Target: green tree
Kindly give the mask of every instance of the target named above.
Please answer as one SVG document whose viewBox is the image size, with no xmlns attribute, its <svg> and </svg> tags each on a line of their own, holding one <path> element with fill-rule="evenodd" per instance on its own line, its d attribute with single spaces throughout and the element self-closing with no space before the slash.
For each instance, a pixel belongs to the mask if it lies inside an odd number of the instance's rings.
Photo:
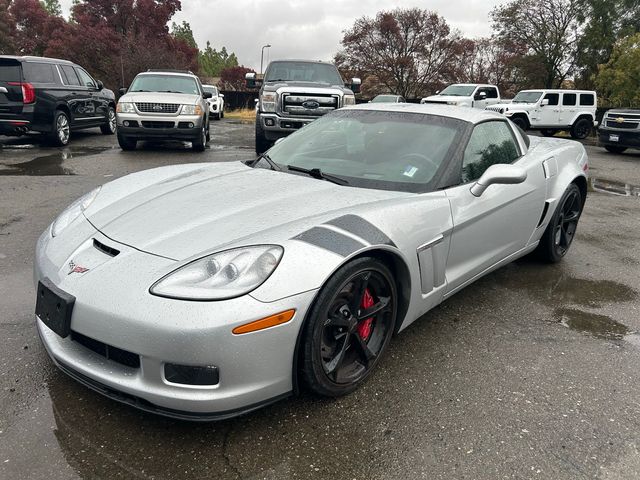
<svg viewBox="0 0 640 480">
<path fill-rule="evenodd" d="M 219 51 L 211 47 L 210 41 L 207 41 L 206 48 L 200 52 L 198 58 L 200 71 L 203 75 L 211 77 L 216 77 L 220 76 L 222 71 L 226 69 L 238 66 L 238 61 L 236 55 L 233 53 L 228 53 L 225 46 Z"/>
<path fill-rule="evenodd" d="M 495 8 L 491 13 L 494 28 L 499 37 L 526 48 L 527 65 L 536 64 L 540 67 L 533 70 L 542 72 L 543 84 L 535 86 L 549 88 L 558 87 L 574 70 L 579 23 L 580 7 L 579 0 L 513 0 Z"/>
<path fill-rule="evenodd" d="M 62 15 L 62 11 L 61 6 L 59 0 L 40 0 L 44 8 L 50 15 L 54 16 L 58 16 L 58 17 Z"/>
<path fill-rule="evenodd" d="M 198 48 L 197 44 L 194 38 L 192 30 L 189 23 L 184 20 L 180 25 L 172 21 L 172 26 L 171 33 L 174 38 L 183 40 L 187 45 L 194 48 Z"/>
<path fill-rule="evenodd" d="M 599 70 L 595 80 L 595 85 L 604 100 L 612 105 L 623 107 L 631 106 L 636 107 L 640 106 L 640 32 L 634 35 L 626 37 L 616 42 L 608 62 L 599 66 Z"/>
</svg>

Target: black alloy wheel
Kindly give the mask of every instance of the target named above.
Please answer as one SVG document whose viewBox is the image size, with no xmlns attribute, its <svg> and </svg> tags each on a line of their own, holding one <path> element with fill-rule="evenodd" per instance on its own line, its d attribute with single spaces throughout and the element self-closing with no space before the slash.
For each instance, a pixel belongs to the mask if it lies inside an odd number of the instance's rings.
<svg viewBox="0 0 640 480">
<path fill-rule="evenodd" d="M 563 195 L 555 212 L 540 241 L 538 248 L 539 252 L 544 260 L 554 263 L 562 259 L 568 251 L 574 238 L 583 207 L 583 199 L 578 185 L 571 183 Z"/>
<path fill-rule="evenodd" d="M 583 139 L 587 137 L 591 132 L 592 126 L 592 122 L 584 118 L 579 118 L 572 127 L 570 133 L 572 138 L 577 139 Z"/>
<path fill-rule="evenodd" d="M 310 312 L 303 336 L 303 357 L 302 372 L 305 382 L 313 392 L 327 396 L 340 396 L 351 392 L 357 388 L 376 366 L 391 338 L 395 326 L 397 307 L 397 294 L 392 274 L 384 264 L 373 258 L 364 257 L 345 265 L 330 279 L 322 290 Z"/>
<path fill-rule="evenodd" d="M 116 113 L 113 107 L 109 107 L 107 114 L 107 123 L 100 127 L 102 133 L 106 135 L 111 135 L 116 133 L 117 126 Z"/>
</svg>

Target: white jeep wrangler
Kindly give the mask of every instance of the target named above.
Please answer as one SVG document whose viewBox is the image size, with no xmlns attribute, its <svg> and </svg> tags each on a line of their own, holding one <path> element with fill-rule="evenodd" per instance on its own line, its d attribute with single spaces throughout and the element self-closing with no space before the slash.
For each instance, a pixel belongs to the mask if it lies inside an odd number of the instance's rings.
<svg viewBox="0 0 640 480">
<path fill-rule="evenodd" d="M 498 89 L 495 85 L 481 84 L 455 84 L 447 86 L 444 90 L 438 92 L 434 95 L 428 97 L 422 98 L 420 103 L 435 103 L 484 109 L 488 106 L 495 104 L 500 103 L 500 94 Z"/>
<path fill-rule="evenodd" d="M 510 103 L 498 104 L 486 107 L 486 109 L 499 112 L 511 119 L 517 126 L 524 130 L 531 129 L 540 130 L 543 135 L 552 136 L 559 131 L 569 131 L 572 137 L 576 139 L 586 138 L 597 124 L 596 119 L 597 97 L 595 91 L 550 89 L 542 89 L 540 90 L 524 90 L 519 92 Z"/>
</svg>

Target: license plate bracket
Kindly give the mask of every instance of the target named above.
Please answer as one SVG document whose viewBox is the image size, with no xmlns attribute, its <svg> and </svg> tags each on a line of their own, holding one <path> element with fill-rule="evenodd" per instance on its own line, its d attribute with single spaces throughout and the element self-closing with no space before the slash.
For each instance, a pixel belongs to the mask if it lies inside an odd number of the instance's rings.
<svg viewBox="0 0 640 480">
<path fill-rule="evenodd" d="M 74 296 L 56 287 L 47 277 L 38 283 L 36 307 L 35 312 L 42 322 L 59 336 L 63 338 L 67 337 L 70 333 L 71 317 L 75 300 Z"/>
</svg>

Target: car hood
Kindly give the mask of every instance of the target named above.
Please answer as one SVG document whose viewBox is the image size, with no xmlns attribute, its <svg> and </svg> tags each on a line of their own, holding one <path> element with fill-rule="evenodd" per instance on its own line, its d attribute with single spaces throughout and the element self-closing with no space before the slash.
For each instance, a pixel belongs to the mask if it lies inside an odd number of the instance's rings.
<svg viewBox="0 0 640 480">
<path fill-rule="evenodd" d="M 164 103 L 185 104 L 189 105 L 197 103 L 199 96 L 194 94 L 170 93 L 156 92 L 129 92 L 120 98 L 120 102 L 134 102 L 157 103 Z"/>
<path fill-rule="evenodd" d="M 448 101 L 455 102 L 464 101 L 469 99 L 471 97 L 462 96 L 458 96 L 438 95 L 434 95 L 432 96 L 426 97 L 426 100 L 429 101 L 450 102 Z"/>
<path fill-rule="evenodd" d="M 232 163 L 191 165 L 173 169 L 170 176 L 161 168 L 123 178 L 124 185 L 118 185 L 119 180 L 105 185 L 94 203 L 85 212 L 87 219 L 103 234 L 116 241 L 146 252 L 177 260 L 185 259 L 198 254 L 236 245 L 251 243 L 274 243 L 283 242 L 326 217 L 337 216 L 357 205 L 368 204 L 411 195 L 406 193 L 339 186 L 326 181 L 294 174 L 250 168 L 239 162 Z"/>
</svg>

